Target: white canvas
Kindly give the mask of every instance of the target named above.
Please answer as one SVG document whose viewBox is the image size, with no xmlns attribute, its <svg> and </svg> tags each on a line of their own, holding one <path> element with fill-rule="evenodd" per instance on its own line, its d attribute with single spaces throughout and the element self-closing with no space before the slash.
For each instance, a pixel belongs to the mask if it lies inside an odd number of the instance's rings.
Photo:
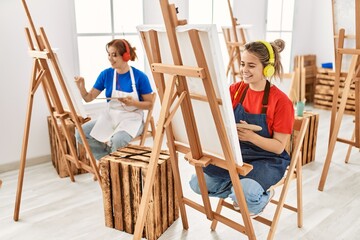
<svg viewBox="0 0 360 240">
<path fill-rule="evenodd" d="M 64 72 L 62 68 L 59 60 L 57 56 L 56 52 L 54 52 L 55 58 L 66 87 L 66 88 L 71 100 L 77 114 L 78 115 L 84 118 L 88 117 L 88 115 L 84 107 L 80 93 L 80 92 L 76 84 L 73 76 L 69 77 L 65 76 Z M 65 97 L 64 92 L 63 92 L 56 75 L 51 63 L 49 63 L 54 81 L 64 108 L 65 109 L 69 111 L 69 107 Z"/>
<path fill-rule="evenodd" d="M 178 26 L 176 29 L 180 51 L 182 57 L 183 65 L 188 66 L 197 67 L 196 59 L 192 48 L 188 32 L 193 29 L 199 30 L 200 38 L 204 51 L 211 78 L 217 98 L 222 99 L 222 105 L 219 105 L 223 121 L 225 125 L 227 136 L 229 141 L 237 163 L 242 166 L 242 160 L 238 137 L 237 136 L 236 125 L 229 92 L 219 40 L 215 25 L 205 24 L 207 25 L 190 25 Z M 208 103 L 200 100 L 192 99 L 192 104 L 201 145 L 204 152 L 223 158 L 224 156 L 219 138 L 216 130 L 216 126 Z M 173 64 L 172 57 L 165 28 L 164 26 L 155 26 L 144 25 L 136 27 L 139 32 L 147 32 L 151 30 L 157 30 L 162 63 L 167 64 Z M 180 108 L 173 118 L 172 124 L 175 140 L 184 144 L 189 145 L 185 127 Z M 188 86 L 190 93 L 204 95 L 205 97 L 205 91 L 203 85 L 202 80 L 198 78 L 188 78 Z"/>
</svg>

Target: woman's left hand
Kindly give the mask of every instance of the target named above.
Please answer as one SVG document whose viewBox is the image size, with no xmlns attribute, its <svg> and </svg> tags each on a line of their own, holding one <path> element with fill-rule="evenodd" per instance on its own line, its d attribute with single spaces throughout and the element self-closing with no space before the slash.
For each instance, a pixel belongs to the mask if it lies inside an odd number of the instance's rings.
<svg viewBox="0 0 360 240">
<path fill-rule="evenodd" d="M 128 96 L 124 97 L 118 98 L 119 101 L 123 103 L 127 106 L 132 106 L 134 102 L 134 100 L 131 96 Z"/>
</svg>

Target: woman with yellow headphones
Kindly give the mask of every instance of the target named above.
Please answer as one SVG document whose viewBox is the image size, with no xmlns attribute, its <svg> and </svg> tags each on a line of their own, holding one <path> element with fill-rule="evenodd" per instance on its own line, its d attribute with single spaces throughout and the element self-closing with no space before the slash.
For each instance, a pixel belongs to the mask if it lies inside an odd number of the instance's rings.
<svg viewBox="0 0 360 240">
<path fill-rule="evenodd" d="M 290 162 L 290 158 L 285 149 L 286 144 L 292 132 L 294 120 L 294 108 L 288 96 L 269 81 L 275 77 L 280 78 L 282 71 L 282 65 L 280 61 L 280 53 L 284 48 L 285 44 L 283 40 L 278 39 L 271 43 L 263 41 L 250 42 L 246 44 L 241 55 L 241 65 L 240 72 L 242 80 L 230 86 L 230 90 L 236 123 L 256 125 L 262 128 L 258 131 L 242 127 L 238 127 L 238 134 L 243 161 L 252 165 L 253 169 L 246 177 L 240 176 L 242 186 L 249 211 L 251 216 L 256 216 L 263 211 L 265 207 L 274 195 L 274 190 L 269 188 L 278 182 L 284 175 L 286 169 Z M 210 165 L 204 169 L 206 182 L 208 187 L 209 195 L 224 198 L 230 197 L 234 203 L 234 207 L 238 209 L 236 195 L 233 190 L 229 174 L 225 169 Z M 200 193 L 196 176 L 193 176 L 190 182 L 190 186 L 195 192 Z"/>
</svg>

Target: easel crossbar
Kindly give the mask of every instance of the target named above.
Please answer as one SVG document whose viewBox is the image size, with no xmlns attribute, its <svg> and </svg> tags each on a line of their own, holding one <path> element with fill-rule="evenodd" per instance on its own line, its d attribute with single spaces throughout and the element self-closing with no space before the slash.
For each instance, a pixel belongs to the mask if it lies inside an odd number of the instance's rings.
<svg viewBox="0 0 360 240">
<path fill-rule="evenodd" d="M 30 57 L 32 57 L 38 59 L 50 59 L 50 55 L 51 56 L 49 52 L 40 51 L 34 50 L 29 50 L 28 52 Z"/>
<path fill-rule="evenodd" d="M 193 159 L 191 155 L 190 148 L 182 144 L 179 144 L 175 143 L 176 149 L 176 150 L 185 154 L 186 154 L 185 159 L 190 161 L 188 162 L 193 162 L 195 166 L 196 161 L 199 161 L 204 162 L 204 166 L 206 166 L 210 164 L 212 164 L 219 167 L 224 169 L 228 169 L 228 167 L 225 160 L 209 154 L 204 153 L 202 158 L 200 159 Z M 245 176 L 253 169 L 253 166 L 249 164 L 245 163 L 244 162 L 242 166 L 236 165 L 236 169 L 238 174 Z"/>
<path fill-rule="evenodd" d="M 337 138 L 337 141 L 343 143 L 348 144 L 352 146 L 356 146 L 356 142 L 355 141 L 351 141 L 347 139 L 341 138 Z"/>
<path fill-rule="evenodd" d="M 183 66 L 166 64 L 156 63 L 152 63 L 151 66 L 153 72 L 167 74 L 183 76 L 188 77 L 194 77 L 203 79 L 206 78 L 205 70 L 202 68 L 197 67 Z"/>
<path fill-rule="evenodd" d="M 246 230 L 244 226 L 224 216 L 213 211 L 213 219 L 218 221 L 240 232 L 244 234 L 246 234 Z M 204 214 L 206 213 L 205 208 L 201 205 L 185 197 L 183 199 L 184 204 Z"/>
<path fill-rule="evenodd" d="M 344 48 L 338 48 L 337 51 L 337 53 L 343 54 L 356 55 L 360 55 L 360 49 L 356 49 Z"/>
</svg>

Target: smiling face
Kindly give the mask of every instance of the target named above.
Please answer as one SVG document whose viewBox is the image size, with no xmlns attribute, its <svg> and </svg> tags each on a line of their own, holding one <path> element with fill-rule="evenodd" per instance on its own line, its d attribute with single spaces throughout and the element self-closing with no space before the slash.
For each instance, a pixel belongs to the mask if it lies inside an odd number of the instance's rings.
<svg viewBox="0 0 360 240">
<path fill-rule="evenodd" d="M 253 90 L 263 90 L 264 88 L 265 83 L 266 80 L 263 74 L 263 66 L 258 57 L 250 52 L 248 51 L 244 51 L 241 56 L 241 65 L 240 72 L 245 83 L 248 83 Z"/>
<path fill-rule="evenodd" d="M 108 59 L 111 65 L 114 69 L 116 69 L 120 70 L 125 68 L 127 64 L 124 60 L 123 62 L 122 56 L 119 53 L 117 49 L 113 46 L 109 46 L 107 50 L 108 52 Z"/>
</svg>

